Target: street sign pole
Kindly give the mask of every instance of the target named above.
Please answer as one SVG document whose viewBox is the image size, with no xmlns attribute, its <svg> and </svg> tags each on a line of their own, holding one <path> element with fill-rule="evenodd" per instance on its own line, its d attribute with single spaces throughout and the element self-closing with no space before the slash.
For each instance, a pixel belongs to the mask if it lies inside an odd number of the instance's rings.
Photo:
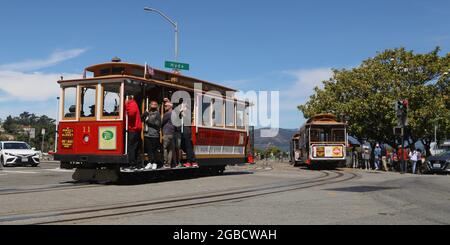
<svg viewBox="0 0 450 245">
<path fill-rule="evenodd" d="M 158 14 L 165 19 L 174 27 L 175 33 L 175 61 L 178 62 L 179 58 L 179 27 L 178 22 L 175 21 L 168 17 L 166 14 L 159 10 L 152 8 L 146 7 L 145 6 L 144 11 L 157 13 Z M 176 72 L 179 70 L 175 68 L 174 67 L 174 71 Z"/>
<path fill-rule="evenodd" d="M 43 154 L 44 150 L 45 138 L 45 135 L 46 131 L 44 127 L 41 132 L 42 136 L 41 153 L 42 152 Z"/>
</svg>

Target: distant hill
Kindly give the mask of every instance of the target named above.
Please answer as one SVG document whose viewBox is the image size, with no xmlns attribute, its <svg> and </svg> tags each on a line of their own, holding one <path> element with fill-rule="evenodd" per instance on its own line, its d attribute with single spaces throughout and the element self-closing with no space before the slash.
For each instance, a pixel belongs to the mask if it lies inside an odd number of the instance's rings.
<svg viewBox="0 0 450 245">
<path fill-rule="evenodd" d="M 279 129 L 279 133 L 276 137 L 270 138 L 262 138 L 261 135 L 261 129 L 256 129 L 255 132 L 255 148 L 263 150 L 267 148 L 269 146 L 275 146 L 279 148 L 284 151 L 289 151 L 290 145 L 290 141 L 292 137 L 298 130 L 299 129 Z"/>
</svg>

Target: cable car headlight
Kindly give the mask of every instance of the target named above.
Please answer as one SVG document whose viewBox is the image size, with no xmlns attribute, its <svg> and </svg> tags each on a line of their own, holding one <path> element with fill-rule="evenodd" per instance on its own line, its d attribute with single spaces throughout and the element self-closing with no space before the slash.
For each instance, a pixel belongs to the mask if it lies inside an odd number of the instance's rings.
<svg viewBox="0 0 450 245">
<path fill-rule="evenodd" d="M 89 135 L 85 135 L 83 138 L 84 143 L 89 143 L 90 138 Z"/>
</svg>

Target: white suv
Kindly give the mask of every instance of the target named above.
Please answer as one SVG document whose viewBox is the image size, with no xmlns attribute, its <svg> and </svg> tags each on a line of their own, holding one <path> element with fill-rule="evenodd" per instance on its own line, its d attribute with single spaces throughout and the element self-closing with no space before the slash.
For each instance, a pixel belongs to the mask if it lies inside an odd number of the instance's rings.
<svg viewBox="0 0 450 245">
<path fill-rule="evenodd" d="M 0 162 L 1 166 L 19 165 L 20 164 L 25 165 L 27 164 L 36 167 L 40 164 L 39 153 L 33 149 L 31 149 L 29 145 L 24 142 L 9 141 L 7 142 L 0 142 Z"/>
</svg>

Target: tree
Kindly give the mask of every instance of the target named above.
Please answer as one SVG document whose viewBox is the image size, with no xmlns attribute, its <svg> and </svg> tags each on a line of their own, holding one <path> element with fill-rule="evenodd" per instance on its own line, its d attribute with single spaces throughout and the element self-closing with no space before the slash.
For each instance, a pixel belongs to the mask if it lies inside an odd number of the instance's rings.
<svg viewBox="0 0 450 245">
<path fill-rule="evenodd" d="M 438 134 L 444 137 L 450 137 L 449 76 L 448 72 L 450 68 L 450 53 L 443 57 L 439 56 L 439 47 L 427 54 L 416 54 L 412 51 L 406 51 L 403 47 L 378 53 L 375 57 L 365 60 L 360 66 L 350 70 L 333 70 L 334 76 L 329 80 L 323 82 L 323 88 L 315 88 L 315 92 L 307 103 L 298 107 L 307 118 L 320 113 L 332 113 L 340 117 L 345 115 L 348 120 L 350 133 L 361 139 L 366 139 L 373 145 L 377 142 L 383 142 L 395 147 L 397 143 L 392 129 L 398 124 L 394 105 L 397 101 L 405 99 L 409 100 L 408 127 L 410 145 L 419 140 L 423 142 L 429 154 L 429 146 L 434 136 L 435 125 L 439 125 Z"/>
<path fill-rule="evenodd" d="M 6 133 L 10 133 L 11 134 L 15 133 L 17 130 L 17 126 L 14 120 L 11 116 L 8 116 L 4 122 L 3 125 L 3 127 Z"/>
<path fill-rule="evenodd" d="M 267 148 L 264 152 L 265 155 L 269 157 L 273 155 L 274 156 L 279 156 L 281 153 L 282 152 L 278 147 L 274 146 L 271 146 Z"/>
<path fill-rule="evenodd" d="M 6 133 L 13 135 L 17 140 L 21 141 L 30 142 L 30 145 L 39 149 L 41 148 L 42 142 L 42 137 L 41 133 L 42 129 L 45 129 L 45 142 L 44 149 L 48 150 L 54 146 L 55 124 L 55 120 L 48 117 L 44 115 L 42 116 L 36 116 L 35 114 L 31 114 L 27 112 L 23 112 L 17 117 L 8 116 L 3 123 L 3 127 Z M 28 135 L 24 134 L 23 129 L 25 127 L 30 127 L 35 128 L 36 132 L 36 139 L 29 139 Z"/>
</svg>

